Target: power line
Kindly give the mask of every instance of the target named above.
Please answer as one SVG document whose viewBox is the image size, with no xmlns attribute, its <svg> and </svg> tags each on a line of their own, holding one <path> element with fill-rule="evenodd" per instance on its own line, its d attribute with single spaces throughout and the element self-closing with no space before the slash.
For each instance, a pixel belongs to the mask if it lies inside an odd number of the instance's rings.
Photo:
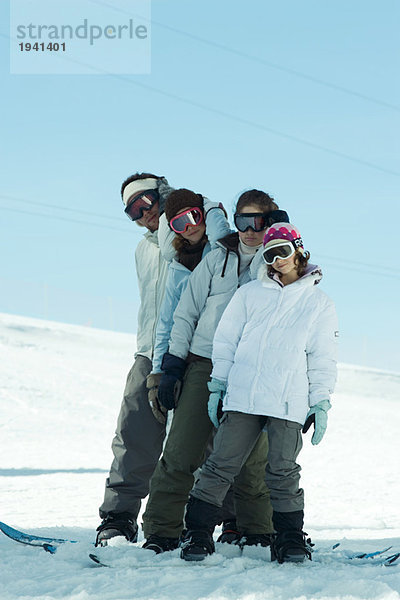
<svg viewBox="0 0 400 600">
<path fill-rule="evenodd" d="M 379 171 L 391 175 L 400 176 L 400 172 L 376 164 L 321 145 L 299 137 L 286 133 L 264 125 L 226 112 L 177 95 L 146 84 L 137 82 L 115 74 L 108 74 L 112 77 L 118 78 L 138 87 L 148 90 L 178 101 L 185 104 L 196 107 L 211 113 L 227 118 L 231 120 L 269 133 L 276 136 L 316 150 L 324 152 L 335 156 Z"/>
<path fill-rule="evenodd" d="M 306 80 L 318 85 L 324 86 L 339 92 L 344 93 L 381 106 L 387 108 L 400 112 L 400 106 L 378 99 L 349 88 L 335 84 L 330 82 L 297 70 L 267 60 L 220 43 L 197 35 L 145 17 L 136 13 L 132 13 L 98 0 L 89 0 L 94 4 L 101 6 L 105 6 L 119 12 L 142 19 L 158 27 L 172 32 L 209 46 L 240 57 L 250 61 L 258 63 L 268 67 Z"/>
<path fill-rule="evenodd" d="M 322 255 L 318 254 L 321 258 L 325 260 L 325 259 L 332 260 L 343 261 L 357 265 L 364 266 L 370 268 L 374 268 L 378 270 L 379 272 L 383 269 L 385 270 L 389 269 L 391 271 L 396 271 L 400 273 L 400 269 L 395 267 L 382 267 L 379 265 L 372 264 L 358 261 L 356 261 L 349 259 L 345 259 L 327 256 Z"/>
<path fill-rule="evenodd" d="M 117 221 L 121 223 L 122 222 L 122 218 L 91 212 L 93 211 L 86 211 L 79 209 L 61 206 L 57 206 L 57 205 L 39 202 L 34 201 L 7 195 L 0 194 L 0 199 L 10 200 L 29 204 L 31 205 L 44 207 L 59 210 L 77 213 L 88 216 L 98 218 Z"/>
<path fill-rule="evenodd" d="M 125 76 L 107 71 L 84 62 L 69 58 L 60 55 L 56 58 L 84 66 L 91 69 L 98 74 L 105 75 L 130 84 L 135 86 L 161 95 L 187 105 L 199 108 L 205 111 L 228 119 L 271 134 L 276 136 L 316 150 L 324 152 L 332 155 L 390 175 L 400 176 L 400 172 L 376 164 L 347 154 L 290 134 L 275 129 L 253 121 L 226 112 L 220 109 L 209 106 L 190 99 L 184 98 L 173 93 L 142 83 L 133 80 Z M 0 33 L 0 36 L 12 39 L 4 34 Z"/>
<path fill-rule="evenodd" d="M 369 271 L 365 271 L 351 267 L 345 267 L 341 265 L 329 265 L 329 268 L 334 268 L 342 270 L 346 270 L 360 273 L 364 275 L 370 275 L 376 277 L 383 277 L 398 280 L 400 280 L 400 275 L 391 275 L 387 273 Z"/>
<path fill-rule="evenodd" d="M 136 230 L 134 228 L 130 230 L 99 224 L 88 221 L 83 221 L 81 220 L 68 218 L 56 215 L 49 215 L 41 213 L 37 213 L 30 211 L 24 211 L 16 209 L 11 208 L 1 207 L 1 210 L 3 210 L 20 214 L 46 218 L 53 219 L 61 221 L 73 223 L 100 228 L 107 229 L 130 234 L 135 233 L 140 233 Z"/>
</svg>

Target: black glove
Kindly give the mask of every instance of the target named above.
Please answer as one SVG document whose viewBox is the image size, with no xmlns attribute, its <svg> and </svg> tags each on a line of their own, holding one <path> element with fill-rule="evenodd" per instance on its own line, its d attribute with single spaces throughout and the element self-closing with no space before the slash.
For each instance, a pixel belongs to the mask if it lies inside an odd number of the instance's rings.
<svg viewBox="0 0 400 600">
<path fill-rule="evenodd" d="M 160 404 L 168 410 L 172 410 L 176 407 L 180 392 L 183 378 L 186 368 L 186 362 L 182 359 L 171 354 L 165 352 L 161 366 L 163 373 L 158 390 L 158 397 Z"/>
</svg>

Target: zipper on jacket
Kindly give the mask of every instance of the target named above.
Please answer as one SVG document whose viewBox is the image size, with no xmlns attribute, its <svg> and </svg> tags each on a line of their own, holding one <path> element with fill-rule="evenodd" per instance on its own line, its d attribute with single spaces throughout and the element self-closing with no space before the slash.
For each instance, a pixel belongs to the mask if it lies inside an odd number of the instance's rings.
<svg viewBox="0 0 400 600">
<path fill-rule="evenodd" d="M 250 411 L 254 409 L 254 396 L 256 384 L 258 380 L 258 374 L 260 371 L 260 366 L 263 359 L 263 351 L 262 349 L 265 344 L 265 339 L 272 327 L 274 322 L 274 318 L 278 311 L 281 305 L 282 301 L 283 288 L 279 288 L 279 296 L 276 308 L 270 320 L 269 326 L 266 330 L 263 335 L 259 346 L 260 350 L 256 368 L 256 374 L 250 395 L 249 407 Z"/>
<path fill-rule="evenodd" d="M 293 378 L 293 374 L 291 374 L 289 378 L 287 380 L 284 389 L 282 393 L 281 403 L 284 407 L 285 415 L 289 415 L 289 405 L 288 400 L 289 390 L 290 390 Z"/>
<path fill-rule="evenodd" d="M 226 249 L 226 255 L 225 259 L 221 276 L 222 278 L 224 277 L 227 264 L 229 256 L 229 249 Z"/>
<path fill-rule="evenodd" d="M 155 346 L 156 339 L 155 341 L 156 328 L 158 323 L 159 312 L 157 309 L 158 290 L 158 286 L 160 282 L 161 268 L 161 261 L 165 260 L 161 256 L 161 252 L 158 246 L 158 269 L 156 281 L 154 289 L 154 297 L 155 319 L 153 324 L 152 333 L 152 344 L 151 355 L 153 358 Z M 164 288 L 165 291 L 165 285 Z"/>
</svg>

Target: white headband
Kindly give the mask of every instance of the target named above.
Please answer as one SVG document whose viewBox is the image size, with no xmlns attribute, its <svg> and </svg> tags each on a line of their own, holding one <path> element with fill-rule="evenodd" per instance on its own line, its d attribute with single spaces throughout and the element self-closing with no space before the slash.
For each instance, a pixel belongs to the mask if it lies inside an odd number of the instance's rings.
<svg viewBox="0 0 400 600">
<path fill-rule="evenodd" d="M 146 179 L 142 179 L 136 180 L 126 185 L 123 192 L 123 201 L 126 207 L 129 199 L 135 194 L 139 192 L 153 189 L 157 189 L 158 185 L 158 180 L 154 178 L 148 178 Z"/>
</svg>

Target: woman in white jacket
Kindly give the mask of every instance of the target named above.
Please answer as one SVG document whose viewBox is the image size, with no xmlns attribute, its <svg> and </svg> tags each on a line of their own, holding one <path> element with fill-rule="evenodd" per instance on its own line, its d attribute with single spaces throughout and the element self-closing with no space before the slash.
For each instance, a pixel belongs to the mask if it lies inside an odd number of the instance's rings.
<svg viewBox="0 0 400 600">
<path fill-rule="evenodd" d="M 211 420 L 218 426 L 218 415 L 223 417 L 214 442 L 214 450 L 203 467 L 201 476 L 192 491 L 186 512 L 187 541 L 180 555 L 186 560 L 201 560 L 214 551 L 211 532 L 213 523 L 218 522 L 221 503 L 232 481 L 242 467 L 263 429 L 268 433 L 269 445 L 266 481 L 271 493 L 275 534 L 271 542 L 271 560 L 300 562 L 311 557 L 303 531 L 304 509 L 304 492 L 299 486 L 300 466 L 295 462 L 302 446 L 301 430 L 305 431 L 314 423 L 313 445 L 320 442 L 326 430 L 329 399 L 336 381 L 336 357 L 337 319 L 334 304 L 323 291 L 316 286 L 322 278 L 321 268 L 308 264 L 309 253 L 304 250 L 300 234 L 296 227 L 287 223 L 276 223 L 267 230 L 264 240 L 263 258 L 266 264 L 259 268 L 258 279 L 238 289 L 224 312 L 214 337 L 212 358 L 213 364 L 209 413 Z"/>
</svg>

